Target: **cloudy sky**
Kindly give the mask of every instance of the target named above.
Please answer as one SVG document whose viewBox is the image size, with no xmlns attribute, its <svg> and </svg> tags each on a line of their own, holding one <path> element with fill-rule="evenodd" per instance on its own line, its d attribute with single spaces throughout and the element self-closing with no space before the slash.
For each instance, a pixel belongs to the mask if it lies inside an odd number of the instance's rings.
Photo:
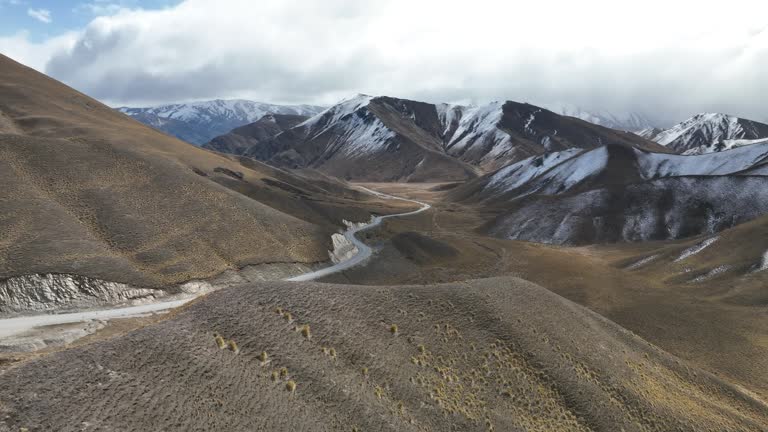
<svg viewBox="0 0 768 432">
<path fill-rule="evenodd" d="M 215 98 L 246 98 L 269 102 L 328 104 L 355 93 L 384 94 L 427 101 L 472 102 L 506 99 L 542 104 L 565 103 L 595 110 L 639 112 L 659 122 L 671 123 L 702 111 L 727 112 L 763 121 L 768 119 L 768 2 L 736 0 L 711 4 L 700 1 L 542 0 L 533 2 L 478 0 L 271 0 L 91 0 L 0 0 L 0 51 L 112 105 L 141 105 Z"/>
</svg>

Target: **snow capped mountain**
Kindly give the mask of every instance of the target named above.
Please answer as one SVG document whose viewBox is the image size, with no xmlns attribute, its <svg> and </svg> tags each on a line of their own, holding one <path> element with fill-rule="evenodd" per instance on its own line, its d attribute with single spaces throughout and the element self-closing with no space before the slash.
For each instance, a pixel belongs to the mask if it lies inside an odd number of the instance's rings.
<svg viewBox="0 0 768 432">
<path fill-rule="evenodd" d="M 449 137 L 454 135 L 455 131 L 458 127 L 461 119 L 468 107 L 467 106 L 442 103 L 440 103 L 435 105 L 436 110 L 438 115 L 438 119 L 442 126 L 442 137 Z"/>
<path fill-rule="evenodd" d="M 555 195 L 566 193 L 587 179 L 596 177 L 610 166 L 622 166 L 621 175 L 611 177 L 611 182 L 623 182 L 685 176 L 717 176 L 737 174 L 753 168 L 761 168 L 768 163 L 768 139 L 752 145 L 737 147 L 729 151 L 686 156 L 680 155 L 650 152 L 634 148 L 630 152 L 620 151 L 614 146 L 603 146 L 592 150 L 570 149 L 542 154 L 506 166 L 486 176 L 481 187 L 483 199 L 494 199 L 500 197 L 510 199 L 533 193 Z M 631 167 L 635 172 L 630 172 L 623 167 Z M 511 196 L 508 192 L 519 192 Z"/>
<path fill-rule="evenodd" d="M 164 105 L 145 108 L 119 107 L 117 110 L 131 116 L 144 123 L 197 145 L 202 145 L 215 137 L 226 133 L 233 129 L 256 121 L 268 113 L 276 114 L 312 116 L 322 111 L 323 107 L 308 105 L 279 105 L 243 100 L 212 100 L 198 102 Z M 169 127 L 169 123 L 174 127 Z"/>
<path fill-rule="evenodd" d="M 453 105 L 450 110 L 451 116 L 445 115 L 442 120 L 445 132 L 453 132 L 443 136 L 445 149 L 450 155 L 460 156 L 466 154 L 473 147 L 482 148 L 484 154 L 480 159 L 482 163 L 491 161 L 499 156 L 509 152 L 511 148 L 510 144 L 511 136 L 499 128 L 503 115 L 503 108 L 504 102 L 495 101 L 486 105 L 462 107 Z M 451 127 L 455 124 L 455 128 Z"/>
<path fill-rule="evenodd" d="M 233 129 L 230 133 L 216 137 L 201 147 L 220 152 L 239 155 L 253 147 L 268 142 L 275 136 L 307 120 L 307 116 L 276 114 L 267 114 L 255 122 Z"/>
<path fill-rule="evenodd" d="M 426 103 L 386 97 L 376 97 L 363 94 L 344 100 L 297 125 L 274 136 L 270 142 L 254 146 L 244 154 L 280 167 L 297 168 L 311 167 L 341 178 L 380 181 L 402 180 L 423 181 L 427 179 L 449 181 L 461 180 L 475 177 L 474 168 L 445 154 L 442 148 L 441 127 L 435 106 Z"/>
<path fill-rule="evenodd" d="M 243 143 L 254 142 L 242 154 L 276 165 L 290 168 L 309 167 L 324 170 L 328 174 L 345 178 L 364 179 L 374 181 L 428 179 L 450 181 L 471 178 L 481 171 L 493 171 L 507 164 L 544 153 L 572 148 L 591 149 L 609 144 L 665 152 L 663 147 L 632 134 L 592 124 L 576 118 L 562 116 L 537 106 L 509 101 L 498 101 L 478 106 L 435 104 L 383 96 L 372 96 L 360 94 L 345 100 L 288 129 L 259 127 L 252 130 L 275 132 L 272 137 L 259 136 L 249 140 L 216 138 L 224 144 L 221 149 L 240 147 Z"/>
<path fill-rule="evenodd" d="M 639 113 L 633 112 L 625 112 L 601 110 L 591 110 L 585 109 L 576 105 L 563 103 L 555 103 L 551 104 L 544 104 L 543 106 L 552 111 L 561 115 L 575 117 L 589 122 L 595 124 L 614 129 L 634 132 L 649 128 L 653 128 L 653 123 L 645 116 Z"/>
<path fill-rule="evenodd" d="M 298 126 L 311 129 L 320 124 L 323 126 L 333 125 L 342 119 L 352 114 L 358 110 L 369 105 L 373 97 L 365 94 L 359 94 L 351 98 L 345 99 L 334 105 L 317 113 Z M 318 134 L 323 132 L 326 129 L 322 129 Z"/>
<path fill-rule="evenodd" d="M 297 126 L 297 129 L 304 129 L 308 139 L 314 139 L 336 127 L 336 143 L 342 142 L 347 143 L 339 151 L 348 156 L 374 153 L 384 148 L 395 136 L 394 132 L 388 129 L 379 119 L 369 115 L 365 109 L 374 98 L 368 95 L 360 94 L 354 97 L 346 99 L 314 116 Z"/>
<path fill-rule="evenodd" d="M 633 146 L 645 147 L 650 144 L 643 141 L 634 139 L 635 135 L 618 131 L 559 114 L 537 106 L 509 101 L 495 102 L 480 106 L 438 106 L 438 115 L 443 125 L 444 134 L 443 139 L 446 152 L 467 162 L 478 165 L 490 171 L 511 162 L 548 152 L 573 148 L 593 148 L 612 143 Z"/>
<path fill-rule="evenodd" d="M 723 140 L 709 145 L 705 145 L 687 150 L 681 154 L 686 155 L 696 155 L 719 152 L 756 144 L 768 143 L 768 138 L 761 139 L 756 139 L 752 140 L 748 139 L 739 139 Z"/>
<path fill-rule="evenodd" d="M 768 159 L 768 139 L 754 145 L 737 147 L 729 151 L 717 152 L 694 155 L 671 155 L 637 151 L 637 164 L 644 179 L 650 179 L 677 176 L 709 176 L 734 174 L 764 164 Z"/>
<path fill-rule="evenodd" d="M 485 227 L 490 233 L 505 238 L 562 244 L 672 239 L 707 233 L 712 234 L 768 212 L 768 191 L 765 174 L 768 169 L 768 139 L 760 143 L 738 147 L 731 150 L 692 156 L 649 152 L 639 149 L 610 145 L 588 150 L 570 149 L 538 155 L 506 166 L 495 172 L 471 181 L 449 192 L 456 201 L 490 202 L 494 208 L 504 208 L 500 216 Z"/>
<path fill-rule="evenodd" d="M 642 130 L 639 135 L 668 147 L 680 153 L 697 154 L 726 150 L 740 143 L 735 140 L 754 140 L 768 137 L 768 125 L 761 123 L 721 113 L 703 113 L 694 116 L 666 130 Z"/>
<path fill-rule="evenodd" d="M 534 178 L 567 160 L 583 152 L 581 149 L 570 149 L 562 151 L 554 152 L 528 158 L 523 160 L 509 165 L 497 171 L 491 175 L 488 182 L 482 189 L 488 190 L 492 193 L 499 193 L 514 190 L 522 186 L 530 181 Z"/>
</svg>

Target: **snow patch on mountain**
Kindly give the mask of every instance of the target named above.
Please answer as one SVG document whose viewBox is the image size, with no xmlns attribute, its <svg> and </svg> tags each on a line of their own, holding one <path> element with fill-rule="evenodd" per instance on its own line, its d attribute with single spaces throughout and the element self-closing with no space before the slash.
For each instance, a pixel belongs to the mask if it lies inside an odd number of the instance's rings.
<svg viewBox="0 0 768 432">
<path fill-rule="evenodd" d="M 145 108 L 120 107 L 118 110 L 129 115 L 139 112 L 153 114 L 159 117 L 198 122 L 215 121 L 226 119 L 242 121 L 246 124 L 256 121 L 268 113 L 277 114 L 287 114 L 308 116 L 313 115 L 320 111 L 322 107 L 307 105 L 278 105 L 246 100 L 224 100 L 218 99 L 214 100 L 187 103 L 171 104 Z"/>
<path fill-rule="evenodd" d="M 499 170 L 491 176 L 488 183 L 484 186 L 483 190 L 489 190 L 508 191 L 518 188 L 537 176 L 564 161 L 575 156 L 584 150 L 579 149 L 570 149 L 563 151 L 549 153 L 528 158 L 516 163 L 507 166 Z"/>
<path fill-rule="evenodd" d="M 245 100 L 220 100 L 215 100 L 185 103 L 169 104 L 145 108 L 127 107 L 120 107 L 116 109 L 150 126 L 195 144 L 201 145 L 220 135 L 225 134 L 236 128 L 256 121 L 268 114 L 312 116 L 324 109 L 323 107 L 308 105 L 277 105 Z"/>
<path fill-rule="evenodd" d="M 695 245 L 684 250 L 678 258 L 673 261 L 675 262 L 679 262 L 699 253 L 708 247 L 720 238 L 716 235 L 715 237 L 709 238 Z"/>
<path fill-rule="evenodd" d="M 454 108 L 454 113 L 461 113 L 461 117 L 455 130 L 450 137 L 446 137 L 445 148 L 449 155 L 460 156 L 466 152 L 479 148 L 484 149 L 485 153 L 480 159 L 481 163 L 494 161 L 510 152 L 513 148 L 511 135 L 498 127 L 504 114 L 503 109 L 505 102 L 495 101 L 485 105 L 464 107 L 460 109 Z"/>
<path fill-rule="evenodd" d="M 696 277 L 687 283 L 697 283 L 705 281 L 713 278 L 725 272 L 732 267 L 728 265 L 721 265 L 701 275 Z"/>
<path fill-rule="evenodd" d="M 719 141 L 725 139 L 733 139 L 743 137 L 744 131 L 739 122 L 739 118 L 719 113 L 704 113 L 697 115 L 662 132 L 655 137 L 655 141 L 660 144 L 665 146 L 681 141 L 688 142 L 696 134 L 704 134 L 706 138 L 710 143 Z"/>
<path fill-rule="evenodd" d="M 768 138 L 763 138 L 761 139 L 736 139 L 724 140 L 719 142 L 701 146 L 690 149 L 682 153 L 684 155 L 698 155 L 719 152 L 730 150 L 740 147 L 756 144 L 768 143 Z"/>
<path fill-rule="evenodd" d="M 450 142 L 448 142 L 447 147 L 451 152 L 458 152 L 467 147 L 479 141 L 484 142 L 488 140 L 493 141 L 495 147 L 500 144 L 509 140 L 509 135 L 496 128 L 503 115 L 503 102 L 495 101 L 486 105 L 466 107 L 463 111 L 458 127 L 454 133 Z"/>
<path fill-rule="evenodd" d="M 603 170 L 607 166 L 609 155 L 607 147 L 600 147 L 592 150 L 586 151 L 557 165 L 537 178 L 535 182 L 539 185 L 536 190 L 536 193 L 548 195 L 560 193 L 567 191 L 589 178 L 594 176 Z"/>
<path fill-rule="evenodd" d="M 743 140 L 755 140 L 768 138 L 768 125 L 761 123 L 721 113 L 702 113 L 694 116 L 666 130 L 644 130 L 638 133 L 642 137 L 655 141 L 660 144 L 667 146 L 681 153 L 692 154 L 708 153 L 726 150 L 739 145 L 749 145 Z"/>
<path fill-rule="evenodd" d="M 352 114 L 362 108 L 368 106 L 371 101 L 375 97 L 363 94 L 359 94 L 351 98 L 343 100 L 337 104 L 318 113 L 295 127 L 305 127 L 311 130 L 319 124 L 324 127 L 319 131 L 313 131 L 311 135 L 316 136 L 321 134 L 341 120 Z"/>
<path fill-rule="evenodd" d="M 396 136 L 395 132 L 386 127 L 378 118 L 371 121 L 367 121 L 361 116 L 354 115 L 346 124 L 348 127 L 343 134 L 335 138 L 332 144 L 332 148 L 338 143 L 344 143 L 341 149 L 342 154 L 352 157 L 371 154 L 385 149 L 390 141 Z"/>
<path fill-rule="evenodd" d="M 535 131 L 531 129 L 531 125 L 534 121 L 537 113 L 541 112 L 541 109 L 538 109 L 530 114 L 524 126 L 524 131 L 527 133 L 531 134 L 535 134 Z"/>
<path fill-rule="evenodd" d="M 370 112 L 365 109 L 375 97 L 363 94 L 359 94 L 354 97 L 346 99 L 299 124 L 295 127 L 305 129 L 308 139 L 314 139 L 330 131 L 335 135 L 330 143 L 329 148 L 333 149 L 338 148 L 344 156 L 354 157 L 371 154 L 386 149 L 388 143 L 397 135 L 380 120 Z"/>
<path fill-rule="evenodd" d="M 644 266 L 648 264 L 657 259 L 660 255 L 659 254 L 655 254 L 641 259 L 633 263 L 626 267 L 627 270 L 634 270 Z"/>
<path fill-rule="evenodd" d="M 442 133 L 443 137 L 446 137 L 450 134 L 452 126 L 457 125 L 463 116 L 468 107 L 454 104 L 438 103 L 435 107 L 438 115 L 438 119 L 442 126 Z"/>
<path fill-rule="evenodd" d="M 761 263 L 756 271 L 761 271 L 768 270 L 768 250 L 766 250 L 763 254 L 761 259 Z"/>
<path fill-rule="evenodd" d="M 735 173 L 749 168 L 760 162 L 768 159 L 768 139 L 764 142 L 749 146 L 738 147 L 726 152 L 710 153 L 688 156 L 645 152 L 634 148 L 642 177 L 648 179 L 675 176 L 708 175 L 725 175 Z"/>
</svg>

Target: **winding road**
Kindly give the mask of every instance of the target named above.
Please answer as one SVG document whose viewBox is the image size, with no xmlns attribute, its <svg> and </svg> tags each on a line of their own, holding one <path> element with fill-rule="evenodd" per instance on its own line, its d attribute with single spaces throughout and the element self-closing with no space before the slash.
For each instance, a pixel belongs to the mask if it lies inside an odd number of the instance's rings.
<svg viewBox="0 0 768 432">
<path fill-rule="evenodd" d="M 413 200 L 393 196 L 375 191 L 359 186 L 357 187 L 385 199 L 395 199 L 415 203 L 422 206 L 420 209 L 405 213 L 374 217 L 371 222 L 363 226 L 350 228 L 345 231 L 344 235 L 357 249 L 357 253 L 347 260 L 341 262 L 329 267 L 287 279 L 284 279 L 288 281 L 309 281 L 348 269 L 359 264 L 364 261 L 372 255 L 372 249 L 356 237 L 357 233 L 367 230 L 380 225 L 383 220 L 388 218 L 408 216 L 418 214 L 432 207 L 428 204 Z"/>
<path fill-rule="evenodd" d="M 193 300 L 199 296 L 194 296 L 184 299 L 159 302 L 121 308 L 113 308 L 70 313 L 54 314 L 45 314 L 4 319 L 0 319 L 0 339 L 20 334 L 39 327 L 66 324 L 96 320 L 104 320 L 143 316 L 176 308 Z M 420 209 L 409 212 L 376 217 L 368 224 L 347 229 L 343 235 L 357 248 L 357 253 L 348 259 L 326 268 L 285 279 L 287 281 L 310 281 L 351 268 L 367 260 L 372 254 L 372 249 L 356 237 L 357 233 L 379 226 L 384 219 L 414 215 L 432 208 L 429 204 L 422 202 L 381 193 L 358 185 L 358 188 L 384 199 L 392 199 L 410 202 L 421 205 Z"/>
</svg>

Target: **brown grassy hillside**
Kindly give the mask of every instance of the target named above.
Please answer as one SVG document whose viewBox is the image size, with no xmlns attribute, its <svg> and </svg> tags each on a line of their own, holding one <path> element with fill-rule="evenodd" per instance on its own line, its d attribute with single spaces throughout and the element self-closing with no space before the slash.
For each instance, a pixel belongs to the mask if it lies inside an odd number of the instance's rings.
<svg viewBox="0 0 768 432">
<path fill-rule="evenodd" d="M 330 234 L 338 229 L 342 218 L 363 220 L 372 212 L 390 212 L 392 205 L 371 201 L 332 182 L 311 181 L 248 159 L 239 159 L 205 151 L 153 130 L 52 79 L 0 55 L 0 210 L 0 278 L 31 273 L 75 273 L 120 282 L 157 286 L 213 275 L 227 269 L 262 263 L 312 263 L 326 260 Z"/>
<path fill-rule="evenodd" d="M 768 427 L 768 406 L 745 392 L 665 352 L 598 315 L 533 284 L 514 278 L 498 278 L 431 286 L 372 287 L 298 283 L 266 283 L 217 291 L 179 312 L 171 319 L 111 340 L 63 351 L 13 367 L 0 376 L 0 430 L 80 430 L 84 427 L 100 430 L 246 430 L 547 431 L 760 431 Z M 214 334 L 224 338 L 225 349 L 219 349 Z M 226 347 L 230 340 L 236 341 L 237 353 Z"/>
<path fill-rule="evenodd" d="M 413 217 L 387 220 L 379 231 L 366 233 L 368 243 L 378 248 L 377 259 L 322 280 L 328 282 L 374 285 L 429 284 L 492 276 L 513 275 L 533 282 L 591 309 L 668 351 L 720 376 L 759 393 L 763 399 L 768 399 L 768 331 L 765 287 L 768 282 L 768 271 L 758 271 L 768 246 L 765 217 L 722 232 L 716 241 L 698 253 L 678 261 L 685 251 L 702 243 L 702 238 L 672 241 L 578 247 L 561 247 L 528 242 L 493 239 L 473 231 L 488 216 L 481 213 L 482 207 L 471 207 L 440 201 L 441 194 L 411 185 L 393 185 L 375 184 L 368 187 L 432 202 L 434 208 Z"/>
</svg>

